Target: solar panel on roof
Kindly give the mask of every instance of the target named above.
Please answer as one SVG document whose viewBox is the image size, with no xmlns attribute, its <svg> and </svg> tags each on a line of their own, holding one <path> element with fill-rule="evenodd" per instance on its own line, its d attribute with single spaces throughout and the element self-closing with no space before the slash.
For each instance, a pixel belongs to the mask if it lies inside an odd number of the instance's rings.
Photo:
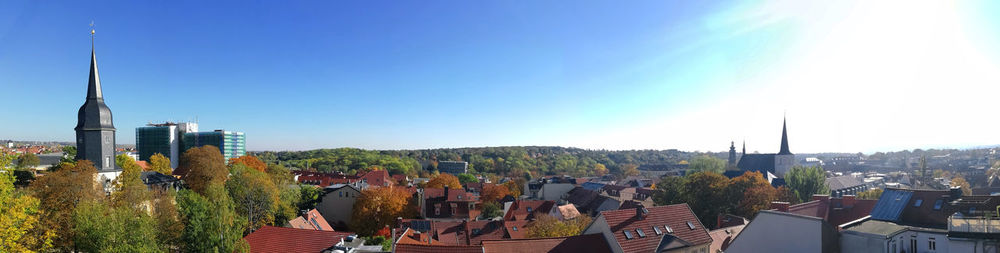
<svg viewBox="0 0 1000 253">
<path fill-rule="evenodd" d="M 913 192 L 891 189 L 887 189 L 883 193 L 876 204 L 871 213 L 871 219 L 875 220 L 890 221 L 898 221 L 899 217 L 909 200 L 912 196 Z"/>
</svg>

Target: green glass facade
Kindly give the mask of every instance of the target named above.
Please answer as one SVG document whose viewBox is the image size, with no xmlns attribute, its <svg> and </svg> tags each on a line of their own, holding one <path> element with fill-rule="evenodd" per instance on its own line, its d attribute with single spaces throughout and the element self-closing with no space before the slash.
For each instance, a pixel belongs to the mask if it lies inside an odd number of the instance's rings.
<svg viewBox="0 0 1000 253">
<path fill-rule="evenodd" d="M 139 160 L 148 161 L 152 155 L 159 153 L 168 158 L 172 158 L 176 149 L 172 149 L 172 142 L 176 142 L 174 134 L 175 130 L 173 126 L 149 126 L 136 128 L 136 146 L 139 156 Z"/>
<path fill-rule="evenodd" d="M 218 130 L 211 132 L 203 132 L 185 133 L 182 140 L 183 146 L 183 150 L 206 145 L 212 145 L 218 147 L 226 160 L 227 161 L 231 158 L 243 156 L 246 154 L 245 143 L 245 134 L 241 132 L 236 132 Z"/>
</svg>

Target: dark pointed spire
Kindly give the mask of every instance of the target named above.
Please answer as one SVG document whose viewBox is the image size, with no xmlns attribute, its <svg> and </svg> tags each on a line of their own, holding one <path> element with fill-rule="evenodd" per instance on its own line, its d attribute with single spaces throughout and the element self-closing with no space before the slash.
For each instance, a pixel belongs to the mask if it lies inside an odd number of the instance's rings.
<svg viewBox="0 0 1000 253">
<path fill-rule="evenodd" d="M 786 121 L 788 120 L 783 118 L 783 126 L 781 142 L 781 147 L 779 152 L 778 155 L 789 155 L 793 154 L 789 151 L 789 148 L 787 136 L 787 130 Z"/>
<path fill-rule="evenodd" d="M 97 64 L 94 43 L 94 38 L 95 30 L 92 29 L 91 33 L 92 35 L 92 56 L 90 70 L 90 74 L 88 86 L 88 91 L 87 98 L 89 99 L 93 98 L 98 99 L 103 99 Z"/>
<path fill-rule="evenodd" d="M 746 149 L 745 140 L 743 141 L 742 150 L 742 155 L 745 155 L 746 153 Z"/>
</svg>

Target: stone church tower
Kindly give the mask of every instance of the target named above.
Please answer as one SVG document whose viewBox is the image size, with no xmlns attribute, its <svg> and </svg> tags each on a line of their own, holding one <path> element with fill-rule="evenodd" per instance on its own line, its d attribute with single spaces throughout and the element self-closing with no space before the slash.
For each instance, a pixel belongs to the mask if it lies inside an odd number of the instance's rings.
<svg viewBox="0 0 1000 253">
<path fill-rule="evenodd" d="M 92 54 L 90 66 L 90 73 L 86 101 L 80 108 L 78 112 L 78 123 L 75 129 L 76 134 L 77 152 L 76 160 L 88 160 L 92 162 L 99 172 L 112 171 L 117 170 L 115 164 L 115 136 L 116 130 L 113 124 L 111 111 L 105 103 L 103 98 L 92 37 Z"/>
<path fill-rule="evenodd" d="M 774 163 L 775 173 L 779 176 L 783 177 L 795 164 L 794 155 L 790 152 L 788 143 L 787 132 L 786 119 L 783 119 L 783 125 L 780 151 L 775 156 L 775 165 Z"/>
</svg>

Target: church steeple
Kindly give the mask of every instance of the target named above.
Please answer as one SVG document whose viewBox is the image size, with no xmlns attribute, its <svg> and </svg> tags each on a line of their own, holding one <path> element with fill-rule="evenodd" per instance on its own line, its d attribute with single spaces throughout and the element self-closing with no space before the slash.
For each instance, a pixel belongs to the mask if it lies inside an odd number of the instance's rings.
<svg viewBox="0 0 1000 253">
<path fill-rule="evenodd" d="M 786 121 L 788 120 L 783 118 L 783 125 L 781 143 L 781 147 L 779 152 L 778 155 L 789 155 L 793 154 L 789 151 L 789 148 L 787 136 L 787 130 Z"/>
<path fill-rule="evenodd" d="M 93 41 L 94 30 L 91 30 L 92 44 L 89 80 L 85 102 L 78 110 L 78 125 L 74 128 L 76 132 L 77 160 L 90 160 L 99 171 L 112 171 L 116 170 L 114 162 L 115 142 L 115 129 L 110 108 L 105 104 L 100 81 Z"/>
<path fill-rule="evenodd" d="M 92 56 L 90 67 L 90 74 L 89 78 L 87 99 L 99 99 L 103 100 L 103 98 L 99 76 L 94 45 L 92 36 Z M 92 34 L 93 36 L 94 31 L 92 29 Z"/>
</svg>

